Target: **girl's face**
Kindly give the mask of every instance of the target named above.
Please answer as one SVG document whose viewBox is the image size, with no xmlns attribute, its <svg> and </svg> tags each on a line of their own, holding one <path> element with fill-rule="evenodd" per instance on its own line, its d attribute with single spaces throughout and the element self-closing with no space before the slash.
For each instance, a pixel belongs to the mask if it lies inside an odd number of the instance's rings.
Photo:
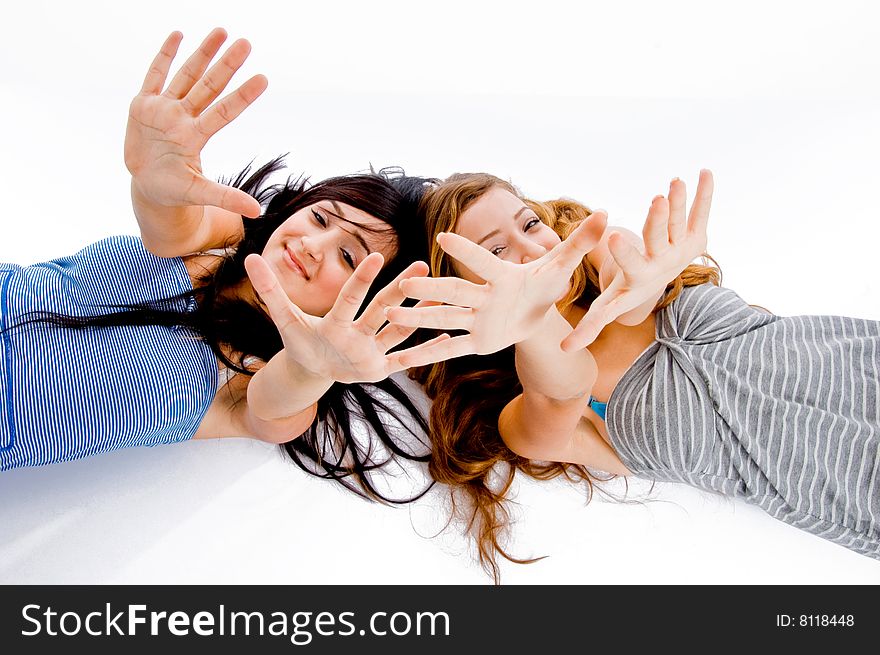
<svg viewBox="0 0 880 655">
<path fill-rule="evenodd" d="M 390 228 L 387 224 L 359 209 L 331 200 L 323 200 L 297 211 L 275 230 L 264 247 L 262 255 L 272 269 L 289 298 L 304 312 L 316 316 L 323 316 L 332 308 L 343 286 L 360 262 L 371 252 L 381 252 L 387 263 L 395 253 L 397 241 L 388 236 Z"/>
<path fill-rule="evenodd" d="M 461 214 L 455 232 L 483 247 L 502 259 L 519 264 L 539 258 L 561 241 L 553 229 L 541 221 L 537 216 L 520 198 L 501 187 L 493 187 Z M 459 263 L 452 260 L 456 273 L 463 278 L 473 282 L 482 283 L 481 279 Z"/>
</svg>

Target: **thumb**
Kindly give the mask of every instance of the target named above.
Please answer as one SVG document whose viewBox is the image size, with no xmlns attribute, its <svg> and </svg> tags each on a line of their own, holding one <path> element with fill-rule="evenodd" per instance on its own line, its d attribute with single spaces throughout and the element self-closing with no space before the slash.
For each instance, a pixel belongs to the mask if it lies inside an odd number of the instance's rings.
<svg viewBox="0 0 880 655">
<path fill-rule="evenodd" d="M 261 214 L 261 207 L 259 203 L 254 197 L 239 189 L 200 177 L 191 190 L 189 199 L 193 204 L 205 206 L 213 206 L 250 218 L 258 218 Z"/>
<path fill-rule="evenodd" d="M 245 260 L 244 264 L 249 279 L 255 291 L 266 306 L 268 313 L 278 329 L 282 333 L 291 326 L 303 322 L 303 313 L 287 296 L 270 266 L 260 255 L 250 253 Z"/>
<path fill-rule="evenodd" d="M 593 250 L 602 238 L 607 225 L 607 213 L 603 210 L 596 210 L 588 218 L 581 222 L 569 236 L 554 247 L 545 257 L 556 266 L 568 272 L 574 271 L 589 251 Z"/>
</svg>

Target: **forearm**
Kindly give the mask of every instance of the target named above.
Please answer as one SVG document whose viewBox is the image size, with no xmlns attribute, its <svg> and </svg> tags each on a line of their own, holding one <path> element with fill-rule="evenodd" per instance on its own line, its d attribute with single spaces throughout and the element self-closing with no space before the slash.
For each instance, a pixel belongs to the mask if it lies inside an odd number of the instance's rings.
<svg viewBox="0 0 880 655">
<path fill-rule="evenodd" d="M 526 396 L 544 397 L 550 401 L 565 401 L 582 398 L 588 395 L 596 379 L 597 371 L 595 360 L 587 349 L 582 349 L 572 352 L 561 351 L 560 342 L 571 332 L 571 327 L 553 306 L 543 319 L 543 323 L 533 336 L 515 346 L 516 370 Z"/>
<path fill-rule="evenodd" d="M 250 407 L 245 408 L 245 419 L 247 433 L 262 441 L 279 444 L 288 442 L 301 435 L 308 430 L 315 418 L 317 405 L 314 403 L 302 411 L 292 416 L 281 419 L 267 420 L 261 418 L 254 414 Z"/>
<path fill-rule="evenodd" d="M 247 399 L 251 412 L 260 419 L 266 421 L 274 421 L 295 416 L 314 405 L 333 384 L 332 379 L 311 373 L 292 360 L 285 352 L 281 350 L 262 369 L 255 374 L 247 388 Z"/>
</svg>

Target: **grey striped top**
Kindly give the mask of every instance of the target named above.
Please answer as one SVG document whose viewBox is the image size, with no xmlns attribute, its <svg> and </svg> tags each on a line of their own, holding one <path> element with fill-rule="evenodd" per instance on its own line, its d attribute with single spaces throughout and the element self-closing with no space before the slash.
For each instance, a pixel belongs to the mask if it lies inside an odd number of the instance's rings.
<svg viewBox="0 0 880 655">
<path fill-rule="evenodd" d="M 624 374 L 609 399 L 606 417 L 609 437 L 623 464 L 639 477 L 684 483 L 751 502 L 780 520 L 878 560 L 880 555 L 880 322 L 835 316 L 775 316 L 751 307 L 731 290 L 707 284 L 686 288 L 674 302 L 656 314 L 656 340 Z"/>
<path fill-rule="evenodd" d="M 193 288 L 182 260 L 159 258 L 148 252 L 136 236 L 112 237 L 88 246 L 75 255 L 25 267 L 0 263 L 0 470 L 65 461 L 127 446 L 150 446 L 192 438 L 212 401 L 218 385 L 218 363 L 210 347 L 186 329 L 151 325 L 75 329 L 35 324 L 10 329 L 30 312 L 42 310 L 76 316 L 94 315 L 114 311 L 100 305 L 140 303 L 168 298 Z M 186 300 L 177 300 L 177 309 L 191 308 Z"/>
</svg>

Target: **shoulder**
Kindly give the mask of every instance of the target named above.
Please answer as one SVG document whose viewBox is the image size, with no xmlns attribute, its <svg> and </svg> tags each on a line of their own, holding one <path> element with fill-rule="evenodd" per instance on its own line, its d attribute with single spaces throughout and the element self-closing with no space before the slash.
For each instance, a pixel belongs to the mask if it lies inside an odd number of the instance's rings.
<svg viewBox="0 0 880 655">
<path fill-rule="evenodd" d="M 706 340 L 713 341 L 723 336 L 734 336 L 778 320 L 778 317 L 761 308 L 750 305 L 731 289 L 708 283 L 684 287 L 680 293 L 658 317 L 659 332 L 667 336 L 675 335 L 684 339 L 696 341 Z"/>
<path fill-rule="evenodd" d="M 194 254 L 183 257 L 182 261 L 192 286 L 195 287 L 202 283 L 205 278 L 212 275 L 216 270 L 223 256 L 223 250 L 218 250 L 205 253 Z"/>
<path fill-rule="evenodd" d="M 135 268 L 158 269 L 176 266 L 180 259 L 159 257 L 148 250 L 139 237 L 131 235 L 115 235 L 100 240 L 86 246 L 71 256 L 58 259 L 52 261 L 63 264 L 87 264 L 90 269 L 111 268 Z"/>
<path fill-rule="evenodd" d="M 73 303 L 81 303 L 92 308 L 93 314 L 95 305 L 119 305 L 144 303 L 179 295 L 191 291 L 192 287 L 185 266 L 180 258 L 167 259 L 156 256 L 148 251 L 139 237 L 130 235 L 118 235 L 105 238 L 85 246 L 74 254 L 57 258 L 27 267 L 29 284 L 55 284 L 63 297 Z"/>
</svg>

